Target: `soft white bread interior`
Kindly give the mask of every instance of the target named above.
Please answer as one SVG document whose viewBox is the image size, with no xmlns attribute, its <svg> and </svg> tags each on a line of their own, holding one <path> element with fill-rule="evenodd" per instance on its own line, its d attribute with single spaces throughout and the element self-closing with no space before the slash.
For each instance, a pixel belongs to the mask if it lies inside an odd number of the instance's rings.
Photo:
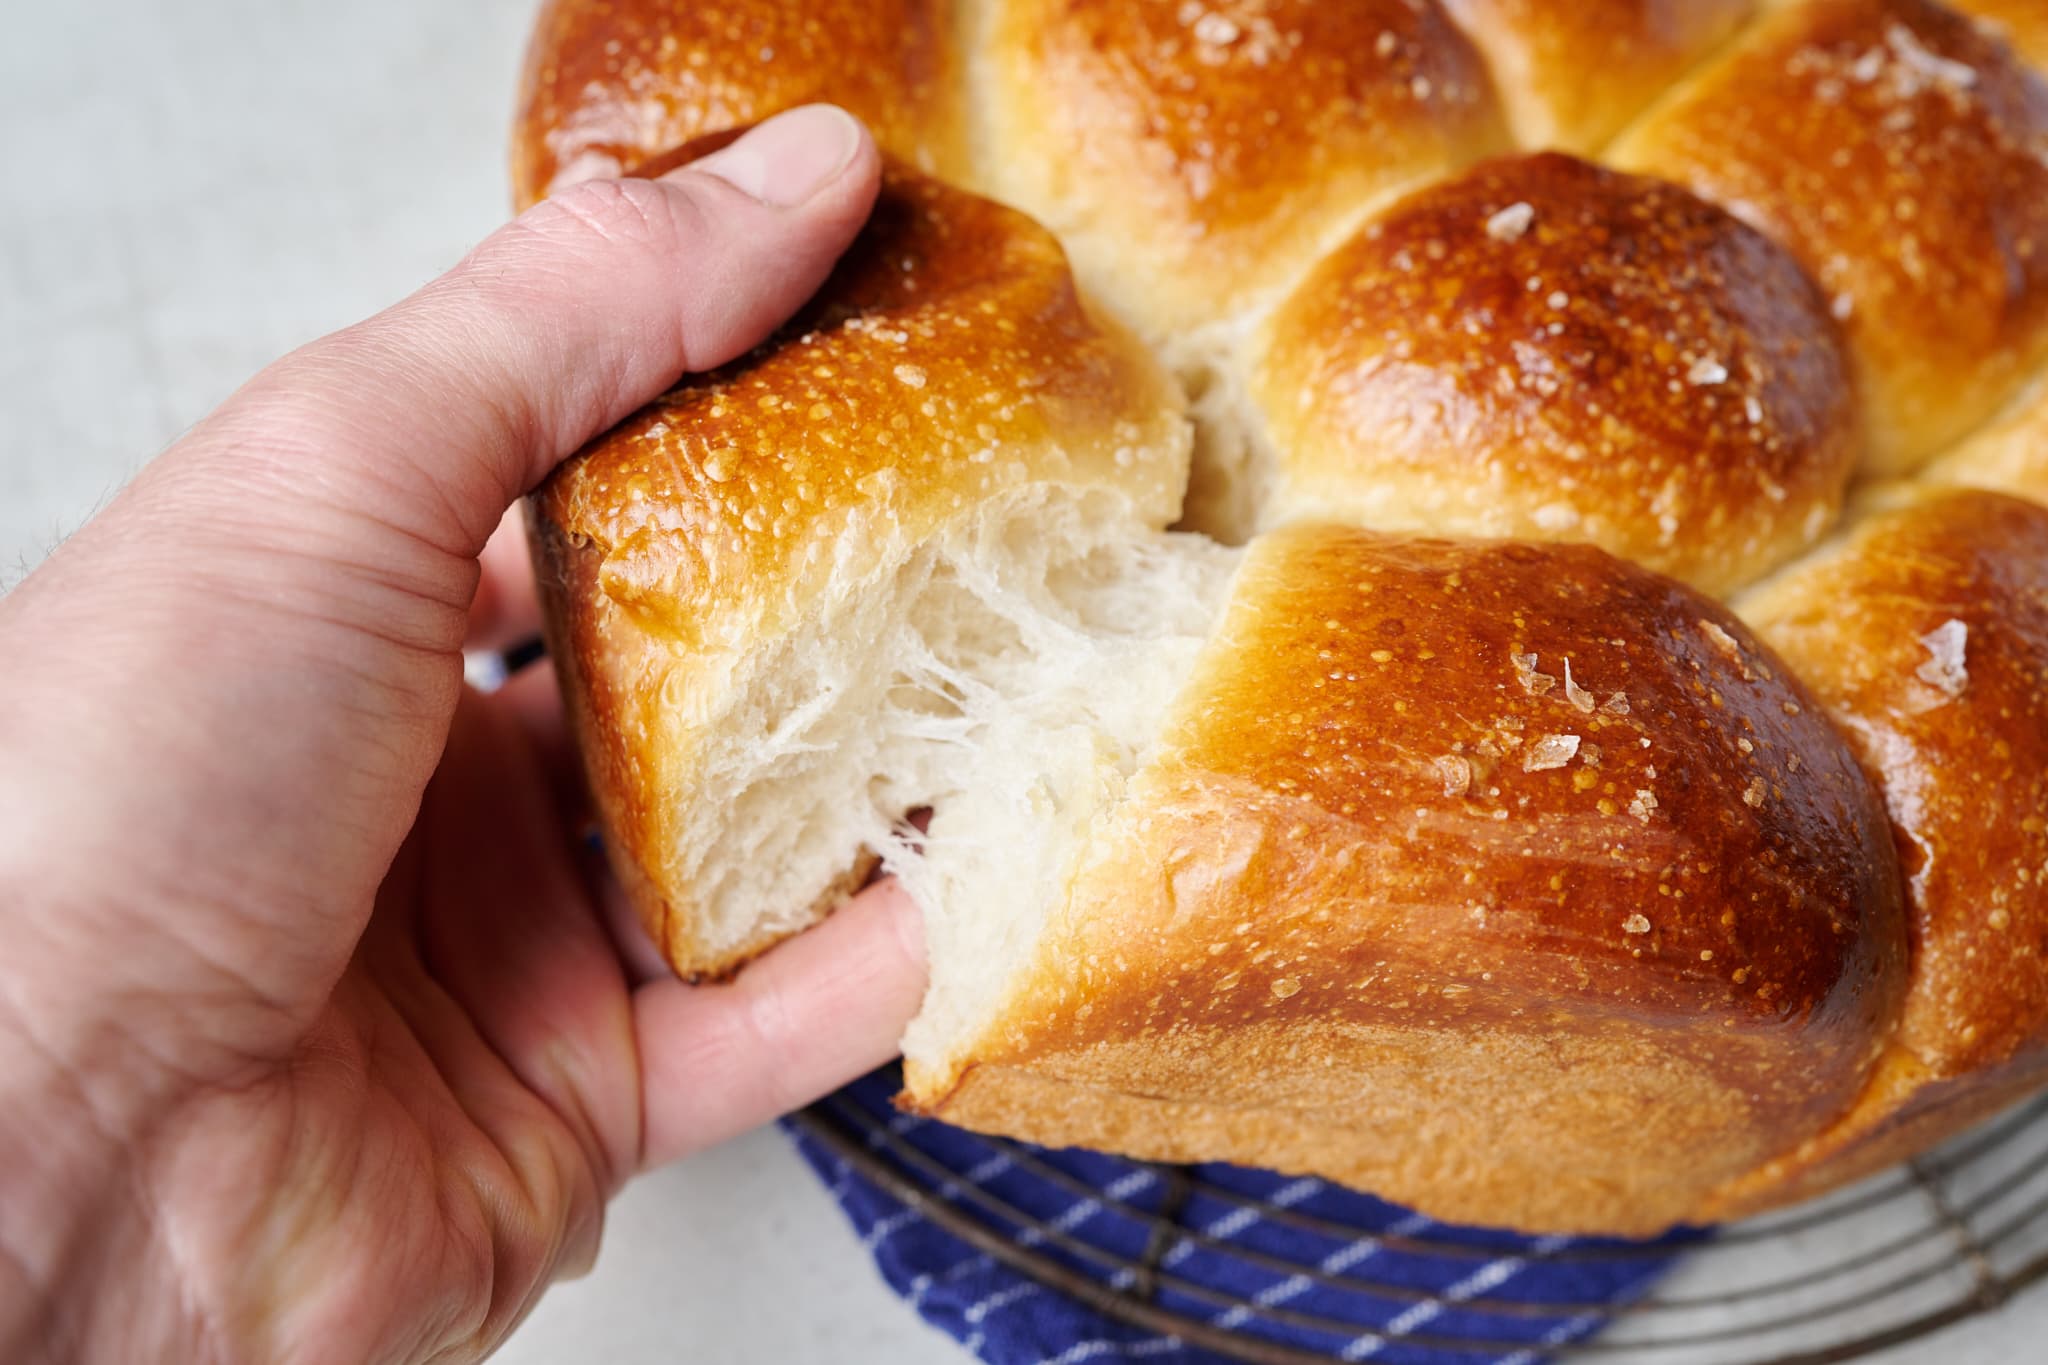
<svg viewBox="0 0 2048 1365">
<path fill-rule="evenodd" d="M 924 912 L 933 983 L 918 1030 L 948 1037 L 989 1010 L 1059 892 L 1080 841 L 1155 741 L 1159 722 L 1205 641 L 1236 555 L 1201 538 L 1152 531 L 1110 497 L 1035 486 L 989 505 L 901 559 L 843 584 L 772 648 L 750 655 L 707 717 L 693 783 L 671 793 L 681 872 L 694 897 L 713 956 L 795 930 L 847 875 L 849 850 L 866 850 L 902 880 Z M 909 817 L 930 811 L 922 831 Z"/>
</svg>

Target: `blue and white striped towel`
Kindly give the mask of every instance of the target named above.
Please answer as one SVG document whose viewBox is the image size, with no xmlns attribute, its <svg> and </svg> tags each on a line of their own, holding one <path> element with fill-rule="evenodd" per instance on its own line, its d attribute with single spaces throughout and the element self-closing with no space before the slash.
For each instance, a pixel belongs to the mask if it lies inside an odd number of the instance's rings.
<svg viewBox="0 0 2048 1365">
<path fill-rule="evenodd" d="M 864 1078 L 826 1103 L 864 1117 L 868 1145 L 887 1155 L 893 1138 L 921 1156 L 907 1175 L 1027 1247 L 1105 1284 L 1127 1288 L 1153 1236 L 1149 1218 L 1179 1199 L 1172 1223 L 1188 1232 L 1163 1247 L 1152 1303 L 1178 1314 L 1334 1360 L 1403 1365 L 1534 1365 L 1550 1349 L 1588 1336 L 1654 1283 L 1696 1233 L 1681 1232 L 1648 1247 L 1572 1238 L 1533 1238 L 1454 1228 L 1322 1181 L 1214 1165 L 1187 1168 L 1188 1182 L 1167 1170 L 1092 1153 L 996 1144 L 960 1129 L 895 1113 L 888 1102 L 900 1084 L 893 1067 Z M 982 1254 L 860 1176 L 844 1158 L 797 1129 L 798 1146 L 846 1213 L 890 1285 L 924 1317 L 991 1365 L 1055 1365 L 1131 1361 L 1170 1365 L 1221 1365 L 1223 1358 L 1169 1336 L 1121 1323 Z M 971 1190 L 1003 1202 L 1037 1226 L 1019 1225 L 976 1202 Z M 1105 1265 L 1059 1244 L 1065 1238 L 1107 1252 Z"/>
</svg>

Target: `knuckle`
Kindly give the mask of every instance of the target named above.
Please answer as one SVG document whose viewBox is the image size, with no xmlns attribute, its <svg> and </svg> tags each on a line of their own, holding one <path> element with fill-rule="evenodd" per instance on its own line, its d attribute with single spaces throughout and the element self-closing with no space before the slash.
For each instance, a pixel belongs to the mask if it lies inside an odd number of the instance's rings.
<svg viewBox="0 0 2048 1365">
<path fill-rule="evenodd" d="M 760 1072 L 764 1096 L 778 1115 L 802 1104 L 801 1084 L 792 1073 L 787 1060 L 796 1053 L 799 1039 L 790 1014 L 788 999 L 779 988 L 772 986 L 749 991 L 744 1012 L 746 1032 L 754 1055 L 763 1065 Z"/>
<path fill-rule="evenodd" d="M 514 227 L 518 232 L 554 244 L 667 250 L 701 232 L 704 226 L 701 209 L 683 186 L 648 180 L 591 180 L 574 185 L 529 211 Z"/>
</svg>

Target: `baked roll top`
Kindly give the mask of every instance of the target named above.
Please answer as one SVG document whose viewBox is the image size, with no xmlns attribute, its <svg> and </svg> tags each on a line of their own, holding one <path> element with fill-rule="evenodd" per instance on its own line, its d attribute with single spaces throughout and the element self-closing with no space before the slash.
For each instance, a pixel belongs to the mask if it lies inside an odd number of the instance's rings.
<svg viewBox="0 0 2048 1365">
<path fill-rule="evenodd" d="M 1267 519 L 1338 517 L 1381 528 L 1588 541 L 1719 593 L 1810 547 L 1833 522 L 1861 446 L 1849 366 L 1826 301 L 1785 250 L 1726 212 L 1669 183 L 1615 172 L 1557 153 L 1490 162 L 1404 198 L 1327 256 L 1278 311 L 1251 385 L 1271 443 L 1276 485 Z"/>
<path fill-rule="evenodd" d="M 817 101 L 837 102 L 865 122 L 883 147 L 910 163 L 957 180 L 964 170 L 955 7 L 949 0 L 876 0 L 820 5 L 798 0 L 545 0 L 528 54 L 517 115 L 513 167 L 515 198 L 521 208 L 573 180 L 627 174 L 701 136 L 751 124 L 782 110 Z"/>
<path fill-rule="evenodd" d="M 1678 181 L 1745 218 L 1792 249 L 1831 300 L 1859 369 L 1873 472 L 1906 473 L 1992 415 L 2048 353 L 2048 87 L 1995 36 L 1930 0 L 1810 0 L 1774 10 L 1623 138 L 1612 154 L 1621 167 Z"/>
</svg>

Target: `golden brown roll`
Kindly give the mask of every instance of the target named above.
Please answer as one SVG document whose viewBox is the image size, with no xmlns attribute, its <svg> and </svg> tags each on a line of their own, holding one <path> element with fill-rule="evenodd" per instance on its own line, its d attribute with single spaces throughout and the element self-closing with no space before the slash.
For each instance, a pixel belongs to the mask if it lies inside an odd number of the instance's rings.
<svg viewBox="0 0 2048 1365">
<path fill-rule="evenodd" d="M 1809 0 L 1774 11 L 1740 39 L 1729 55 L 1688 81 L 1613 148 L 1616 165 L 1680 181 L 1788 244 L 1829 295 L 1859 368 L 1873 472 L 1907 472 L 1995 412 L 2048 350 L 2048 86 L 1970 21 L 1927 0 Z"/>
<path fill-rule="evenodd" d="M 529 46 L 515 130 L 513 160 L 515 200 L 523 208 L 570 180 L 623 174 L 700 136 L 751 124 L 783 110 L 819 100 L 838 103 L 866 122 L 884 148 L 927 170 L 960 175 L 958 68 L 950 0 L 871 0 L 823 6 L 799 0 L 546 0 Z"/>
<path fill-rule="evenodd" d="M 1992 493 L 1929 492 L 1871 517 L 1840 545 L 1798 567 L 1746 605 L 1745 614 L 1825 704 L 1883 794 L 1905 879 L 1912 967 L 1900 1016 L 1872 1085 L 1854 1108 L 1819 1135 L 1728 1191 L 1716 1213 L 1828 1188 L 1914 1154 L 2038 1084 L 2048 1070 L 2048 508 Z"/>
<path fill-rule="evenodd" d="M 1403 199 L 1324 260 L 1278 311 L 1251 386 L 1267 429 L 1275 485 L 1267 520 L 1341 518 L 1380 528 L 1589 541 L 1714 592 L 1727 591 L 1813 544 L 1832 522 L 1859 450 L 1853 389 L 1827 303 L 1782 247 L 1679 187 L 1603 169 L 1558 153 L 1493 161 Z"/>
<path fill-rule="evenodd" d="M 1756 8 L 1756 0 L 1525 0 L 1444 0 L 1444 7 L 1486 55 L 1519 145 L 1584 153 L 1596 150 L 1677 78 L 1731 36 Z"/>
<path fill-rule="evenodd" d="M 679 386 L 557 471 L 529 509 L 551 645 L 619 877 L 680 973 L 722 973 L 815 921 L 880 866 L 922 910 L 932 985 L 904 1040 L 908 1107 L 1025 1139 L 1317 1173 L 1449 1218 L 1537 1231 L 1632 1233 L 1774 1206 L 1911 1154 L 2048 1080 L 2048 156 L 2040 7 L 2003 0 L 1589 0 L 987 0 L 551 2 L 535 40 L 515 149 L 522 200 L 581 176 L 674 166 L 751 120 L 812 98 L 848 104 L 892 153 L 876 218 L 809 308 L 756 354 Z M 1705 594 L 1737 593 L 1760 639 Z"/>
<path fill-rule="evenodd" d="M 1233 315 L 1258 290 L 1280 287 L 1309 263 L 1320 244 L 1378 195 L 1504 148 L 1505 134 L 1485 64 L 1432 0 L 1276 0 L 1250 7 L 1171 0 L 1000 0 L 986 42 L 987 178 L 995 192 L 1052 226 L 1073 252 L 1083 277 L 1153 340 Z"/>
<path fill-rule="evenodd" d="M 893 167 L 873 218 L 812 307 L 788 326 L 777 344 L 707 376 L 692 377 L 558 470 L 535 503 L 536 551 L 558 665 L 619 874 L 671 961 L 686 975 L 720 972 L 822 914 L 845 888 L 863 844 L 768 830 L 754 850 L 718 849 L 705 821 L 733 817 L 715 804 L 729 747 L 772 743 L 746 711 L 760 677 L 796 683 L 802 670 L 777 652 L 804 630 L 871 631 L 841 601 L 933 544 L 1006 530 L 1004 517 L 1036 515 L 1053 528 L 1055 493 L 1107 526 L 1156 529 L 1178 513 L 1188 437 L 1171 384 L 1142 349 L 1092 319 L 1076 297 L 1057 244 L 1023 216 Z M 802 887 L 766 918 L 731 918 L 739 903 Z M 824 675 L 809 682 L 823 692 L 848 681 Z M 736 857 L 741 863 L 709 878 L 705 867 Z"/>
<path fill-rule="evenodd" d="M 1337 1178 L 1445 1218 L 1554 1230 L 1653 1231 L 1689 1214 L 1704 1195 L 1815 1130 L 1857 1093 L 1895 1012 L 1904 963 L 1898 880 L 1878 802 L 1822 712 L 1728 613 L 1684 588 L 1590 548 L 1394 539 L 1334 527 L 1297 527 L 1253 541 L 1217 628 L 1110 821 L 1090 835 L 1023 960 L 999 988 L 955 1006 L 968 967 L 935 955 L 933 990 L 950 1028 L 943 1041 L 914 1025 L 905 1047 L 911 1105 L 967 1126 L 1178 1161 L 1227 1158 Z"/>
</svg>

